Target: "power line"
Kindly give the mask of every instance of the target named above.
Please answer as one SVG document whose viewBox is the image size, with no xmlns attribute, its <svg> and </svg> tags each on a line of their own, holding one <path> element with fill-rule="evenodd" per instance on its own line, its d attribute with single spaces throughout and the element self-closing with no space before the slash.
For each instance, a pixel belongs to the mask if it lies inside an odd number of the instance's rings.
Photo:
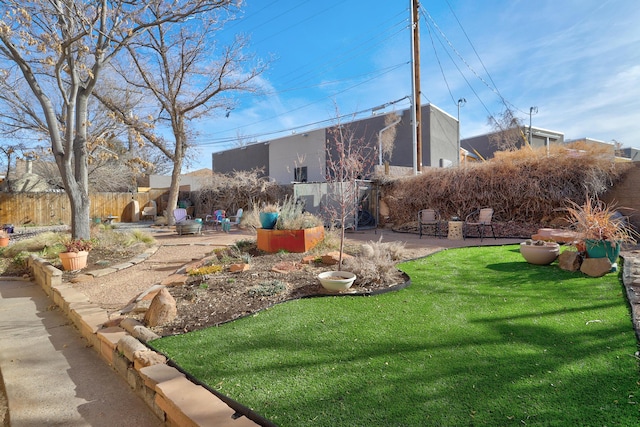
<svg viewBox="0 0 640 427">
<path fill-rule="evenodd" d="M 502 103 L 508 108 L 510 104 L 500 93 L 497 89 L 488 83 L 483 77 L 478 74 L 475 70 L 466 60 L 454 46 L 444 33 L 439 27 L 435 21 L 424 7 L 421 7 L 421 11 L 427 20 L 427 18 L 431 22 L 433 26 L 438 32 L 442 38 L 456 55 L 477 78 L 490 90 L 499 97 Z"/>
<path fill-rule="evenodd" d="M 289 114 L 295 112 L 331 98 L 337 95 L 344 93 L 348 91 L 380 77 L 393 71 L 401 66 L 405 65 L 407 64 L 400 64 L 394 67 L 379 75 L 363 81 L 353 85 L 341 91 L 335 92 L 331 95 L 315 101 L 306 104 L 301 106 L 273 116 L 254 122 L 250 124 L 210 134 L 214 135 L 222 133 L 235 132 L 239 131 L 243 128 L 250 126 L 254 126 L 261 123 L 273 120 L 281 116 Z M 290 130 L 297 129 L 295 128 L 290 128 Z M 368 111 L 367 109 L 362 111 Z M 284 132 L 285 130 L 278 132 Z"/>
</svg>

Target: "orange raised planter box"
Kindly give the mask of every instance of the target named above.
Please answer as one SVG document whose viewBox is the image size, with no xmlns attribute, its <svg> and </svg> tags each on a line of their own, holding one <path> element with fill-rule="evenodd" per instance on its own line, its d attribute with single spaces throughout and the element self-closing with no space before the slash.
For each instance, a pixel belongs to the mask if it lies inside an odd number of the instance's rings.
<svg viewBox="0 0 640 427">
<path fill-rule="evenodd" d="M 257 229 L 257 248 L 266 252 L 273 253 L 283 250 L 288 252 L 301 253 L 306 252 L 320 243 L 324 238 L 324 228 L 321 226 L 312 228 L 299 230 L 283 230 Z"/>
</svg>

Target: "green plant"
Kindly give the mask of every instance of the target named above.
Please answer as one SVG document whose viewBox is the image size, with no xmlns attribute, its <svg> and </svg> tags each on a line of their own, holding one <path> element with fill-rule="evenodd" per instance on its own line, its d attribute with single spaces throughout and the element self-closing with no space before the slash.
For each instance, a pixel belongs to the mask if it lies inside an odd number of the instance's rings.
<svg viewBox="0 0 640 427">
<path fill-rule="evenodd" d="M 128 246 L 138 243 L 143 243 L 147 245 L 151 245 L 155 243 L 155 239 L 152 235 L 148 233 L 138 229 L 133 229 L 128 235 L 128 237 L 124 243 Z"/>
<path fill-rule="evenodd" d="M 616 211 L 616 203 L 608 204 L 598 199 L 594 199 L 587 197 L 585 203 L 580 205 L 570 200 L 567 208 L 568 216 L 568 220 L 581 239 L 606 240 L 624 243 L 635 243 L 635 239 L 638 234 L 628 223 L 624 217 Z"/>
<path fill-rule="evenodd" d="M 286 290 L 286 284 L 279 280 L 272 280 L 274 281 L 259 284 L 253 287 L 248 290 L 248 294 L 251 296 L 270 296 L 278 294 Z"/>
<path fill-rule="evenodd" d="M 199 286 L 199 288 L 203 290 L 207 290 L 209 286 L 207 283 L 201 283 Z"/>
<path fill-rule="evenodd" d="M 19 267 L 23 267 L 26 266 L 26 261 L 29 256 L 28 252 L 22 251 L 24 252 L 20 252 L 13 257 L 12 261 L 15 265 Z"/>
<path fill-rule="evenodd" d="M 211 265 L 209 266 L 205 266 L 193 269 L 188 272 L 189 277 L 190 276 L 201 276 L 218 273 L 224 268 L 220 265 Z"/>
<path fill-rule="evenodd" d="M 323 224 L 322 220 L 309 212 L 304 212 L 304 205 L 291 197 L 285 197 L 284 201 L 281 204 L 280 211 L 275 228 L 281 230 L 301 230 L 315 227 Z"/>
</svg>

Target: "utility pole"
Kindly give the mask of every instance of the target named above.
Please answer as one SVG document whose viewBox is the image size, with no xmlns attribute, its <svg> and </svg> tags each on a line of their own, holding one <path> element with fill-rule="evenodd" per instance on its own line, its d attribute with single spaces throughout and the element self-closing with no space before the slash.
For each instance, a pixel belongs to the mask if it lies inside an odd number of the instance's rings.
<svg viewBox="0 0 640 427">
<path fill-rule="evenodd" d="M 532 140 L 532 115 L 538 113 L 538 109 L 537 106 L 532 106 L 531 108 L 530 106 L 529 117 L 530 115 L 529 126 L 529 145 L 531 148 Z"/>
<path fill-rule="evenodd" d="M 411 36 L 412 68 L 412 101 L 413 105 L 412 114 L 413 137 L 414 151 L 414 174 L 419 174 L 422 170 L 422 137 L 421 114 L 420 77 L 420 54 L 419 31 L 419 0 L 411 0 L 411 13 L 412 31 Z"/>
</svg>

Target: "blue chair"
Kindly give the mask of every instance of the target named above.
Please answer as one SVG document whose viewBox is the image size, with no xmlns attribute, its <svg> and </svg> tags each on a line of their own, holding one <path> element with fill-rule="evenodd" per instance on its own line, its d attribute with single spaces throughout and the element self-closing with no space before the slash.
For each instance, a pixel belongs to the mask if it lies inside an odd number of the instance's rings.
<svg viewBox="0 0 640 427">
<path fill-rule="evenodd" d="M 217 230 L 219 226 L 221 226 L 223 221 L 226 217 L 226 214 L 224 210 L 219 209 L 214 211 L 212 215 L 206 215 L 205 220 L 205 225 L 212 225 L 215 230 Z"/>
</svg>

